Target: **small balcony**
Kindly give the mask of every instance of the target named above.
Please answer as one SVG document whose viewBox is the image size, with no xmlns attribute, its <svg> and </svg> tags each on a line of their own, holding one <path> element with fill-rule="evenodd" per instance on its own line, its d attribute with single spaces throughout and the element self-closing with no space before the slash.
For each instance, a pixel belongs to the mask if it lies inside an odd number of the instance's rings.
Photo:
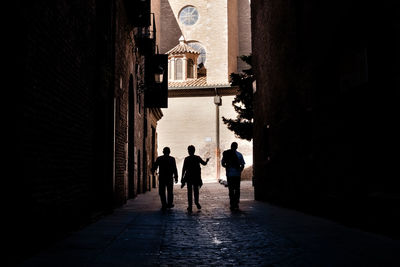
<svg viewBox="0 0 400 267">
<path fill-rule="evenodd" d="M 151 22 L 152 22 L 149 26 L 143 27 L 135 27 L 134 30 L 134 38 L 136 45 L 139 49 L 142 54 L 147 55 L 152 55 L 155 53 L 156 45 L 156 31 L 155 18 L 154 13 L 149 13 L 151 18 Z"/>
</svg>

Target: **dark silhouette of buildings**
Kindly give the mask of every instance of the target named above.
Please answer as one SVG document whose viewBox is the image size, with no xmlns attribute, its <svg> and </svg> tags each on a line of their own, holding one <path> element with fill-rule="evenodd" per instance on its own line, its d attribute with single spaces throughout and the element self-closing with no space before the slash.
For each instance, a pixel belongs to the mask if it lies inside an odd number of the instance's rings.
<svg viewBox="0 0 400 267">
<path fill-rule="evenodd" d="M 254 68 L 256 75 L 254 149 L 255 198 L 300 208 L 342 220 L 363 227 L 393 234 L 399 224 L 400 190 L 396 185 L 399 175 L 398 160 L 400 133 L 397 124 L 399 111 L 399 49 L 399 10 L 397 2 L 386 0 L 374 4 L 361 1 L 341 1 L 318 3 L 311 1 L 257 1 L 251 1 L 252 17 L 252 37 Z"/>
</svg>

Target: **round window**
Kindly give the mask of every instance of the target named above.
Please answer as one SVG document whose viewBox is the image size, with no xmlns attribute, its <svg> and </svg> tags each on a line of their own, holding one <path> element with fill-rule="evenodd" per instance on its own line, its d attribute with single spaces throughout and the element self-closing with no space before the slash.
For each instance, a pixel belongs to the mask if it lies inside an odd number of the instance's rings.
<svg viewBox="0 0 400 267">
<path fill-rule="evenodd" d="M 198 18 L 198 12 L 196 8 L 192 6 L 186 6 L 181 10 L 179 14 L 179 21 L 185 25 L 189 25 L 187 26 L 193 25 L 197 22 Z"/>
</svg>

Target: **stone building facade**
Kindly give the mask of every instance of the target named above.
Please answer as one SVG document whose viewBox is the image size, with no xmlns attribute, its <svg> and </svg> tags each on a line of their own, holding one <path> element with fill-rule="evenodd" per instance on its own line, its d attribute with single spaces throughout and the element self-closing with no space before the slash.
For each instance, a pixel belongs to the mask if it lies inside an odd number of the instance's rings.
<svg viewBox="0 0 400 267">
<path fill-rule="evenodd" d="M 13 244 L 18 244 L 18 251 L 28 251 L 38 248 L 45 243 L 87 223 L 123 204 L 130 198 L 156 187 L 157 179 L 150 171 L 151 163 L 157 155 L 157 124 L 162 116 L 161 108 L 147 108 L 144 103 L 146 91 L 149 85 L 145 78 L 148 71 L 145 60 L 155 53 L 155 38 L 140 33 L 154 30 L 145 23 L 140 27 L 136 24 L 138 11 L 150 18 L 150 7 L 130 5 L 127 1 L 68 1 L 51 1 L 19 2 L 16 14 L 25 27 L 20 33 L 16 63 L 22 71 L 20 99 L 16 105 L 17 110 L 15 159 L 21 170 L 14 178 L 20 197 L 14 202 L 17 214 L 13 214 Z M 29 218 L 28 225 L 25 218 Z"/>
<path fill-rule="evenodd" d="M 205 65 L 208 71 L 207 76 L 207 83 L 212 84 L 225 84 L 229 83 L 229 76 L 231 72 L 236 72 L 246 66 L 238 58 L 238 56 L 251 54 L 250 0 L 220 0 L 216 1 L 202 0 L 193 0 L 189 1 L 179 0 L 160 0 L 160 53 L 165 53 L 176 45 L 179 39 L 182 35 L 188 43 L 199 43 L 204 49 L 206 53 L 206 58 Z M 197 11 L 198 15 L 196 23 L 192 25 L 186 25 L 178 18 L 184 7 L 195 7 Z"/>
<path fill-rule="evenodd" d="M 248 67 L 237 57 L 251 53 L 250 2 L 246 0 L 220 0 L 216 1 L 196 0 L 189 1 L 177 0 L 158 0 L 153 12 L 159 12 L 160 23 L 158 27 L 160 53 L 166 53 L 177 46 L 180 40 L 200 52 L 198 59 L 199 70 L 197 79 L 189 79 L 178 81 L 171 77 L 169 81 L 169 104 L 167 109 L 163 109 L 164 117 L 160 120 L 159 129 L 159 153 L 165 145 L 171 147 L 171 152 L 177 159 L 178 168 L 181 168 L 182 161 L 187 155 L 187 146 L 193 144 L 196 148 L 196 153 L 203 157 L 211 157 L 209 164 L 203 168 L 203 177 L 207 180 L 214 180 L 220 177 L 225 177 L 224 170 L 220 170 L 219 163 L 221 150 L 229 149 L 231 142 L 235 141 L 239 143 L 239 150 L 244 151 L 247 166 L 252 166 L 252 143 L 238 138 L 222 123 L 222 116 L 234 119 L 237 115 L 232 106 L 232 101 L 236 92 L 230 85 L 229 76 L 232 72 L 238 72 Z M 215 96 L 222 97 L 222 106 L 214 105 Z"/>
</svg>

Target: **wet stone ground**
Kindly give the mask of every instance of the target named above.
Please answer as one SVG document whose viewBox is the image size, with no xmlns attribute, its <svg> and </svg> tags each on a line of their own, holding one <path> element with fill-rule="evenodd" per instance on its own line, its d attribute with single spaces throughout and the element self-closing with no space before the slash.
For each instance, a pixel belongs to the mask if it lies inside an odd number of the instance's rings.
<svg viewBox="0 0 400 267">
<path fill-rule="evenodd" d="M 307 215 L 299 212 L 278 207 L 262 202 L 254 201 L 252 184 L 249 180 L 242 183 L 240 210 L 234 213 L 229 210 L 228 188 L 218 183 L 205 183 L 200 190 L 200 201 L 202 208 L 199 212 L 194 205 L 192 214 L 187 212 L 187 204 L 186 187 L 181 189 L 179 185 L 175 185 L 175 207 L 171 210 L 164 212 L 160 210 L 160 201 L 156 190 L 140 195 L 110 215 L 61 241 L 23 263 L 22 266 L 197 266 L 353 266 L 399 266 L 400 245 L 399 241 L 349 228 L 324 219 Z"/>
<path fill-rule="evenodd" d="M 250 206 L 233 213 L 229 209 L 229 201 L 227 189 L 221 185 L 217 187 L 206 186 L 201 190 L 200 201 L 203 207 L 200 211 L 194 208 L 192 213 L 185 212 L 186 204 L 186 190 L 176 190 L 176 198 L 177 206 L 168 215 L 160 249 L 159 264 L 164 265 L 172 264 L 178 266 L 192 264 L 208 266 L 213 265 L 247 265 L 260 266 L 267 264 L 271 264 L 280 259 L 299 253 L 300 249 L 292 242 L 266 228 L 249 218 L 248 214 Z M 251 183 L 245 181 L 242 185 L 242 204 L 253 200 Z"/>
</svg>

